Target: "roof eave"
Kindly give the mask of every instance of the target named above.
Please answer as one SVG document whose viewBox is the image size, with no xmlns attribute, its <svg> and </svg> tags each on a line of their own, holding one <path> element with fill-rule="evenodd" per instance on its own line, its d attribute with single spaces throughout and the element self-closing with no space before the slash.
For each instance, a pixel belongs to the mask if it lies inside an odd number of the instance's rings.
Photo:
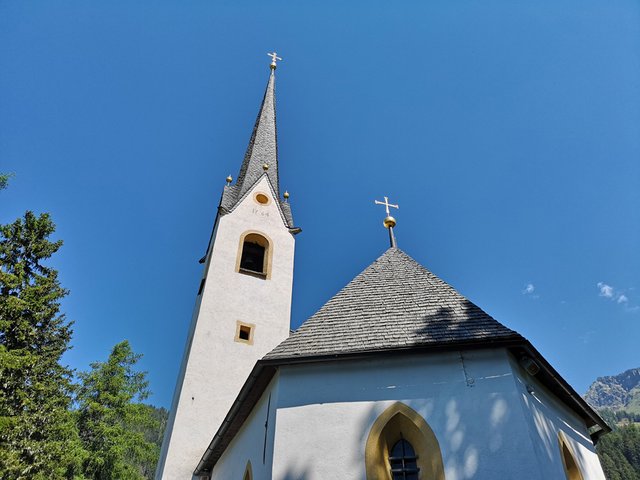
<svg viewBox="0 0 640 480">
<path fill-rule="evenodd" d="M 518 355 L 518 347 L 540 364 L 541 370 L 535 377 L 542 383 L 567 405 L 580 415 L 583 419 L 588 427 L 599 427 L 600 429 L 590 434 L 592 441 L 596 444 L 600 436 L 612 431 L 611 427 L 600 416 L 551 365 L 533 345 L 527 340 L 523 338 L 519 345 L 514 345 L 513 353 Z"/>
<path fill-rule="evenodd" d="M 409 353 L 438 353 L 444 351 L 458 350 L 462 348 L 467 349 L 484 349 L 500 347 L 506 348 L 524 340 L 520 335 L 514 333 L 513 337 L 507 337 L 495 339 L 472 340 L 460 341 L 442 342 L 435 344 L 410 345 L 403 347 L 396 347 L 384 349 L 377 349 L 363 350 L 348 352 L 333 352 L 315 355 L 272 357 L 267 356 L 259 361 L 267 365 L 278 366 L 282 366 L 295 364 L 328 362 L 338 360 L 356 360 L 360 358 L 367 358 L 381 355 L 390 356 L 403 355 Z"/>
</svg>

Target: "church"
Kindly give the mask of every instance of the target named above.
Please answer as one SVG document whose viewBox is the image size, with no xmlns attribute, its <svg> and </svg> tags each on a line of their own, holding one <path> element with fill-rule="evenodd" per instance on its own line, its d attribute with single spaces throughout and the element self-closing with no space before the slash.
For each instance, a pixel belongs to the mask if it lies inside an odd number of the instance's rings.
<svg viewBox="0 0 640 480">
<path fill-rule="evenodd" d="M 506 479 L 549 480 L 605 480 L 594 445 L 610 428 L 525 338 L 497 321 L 395 245 L 389 199 L 379 202 L 388 209 L 384 223 L 392 245 L 296 330 L 290 330 L 295 239 L 301 230 L 294 222 L 288 193 L 279 190 L 275 99 L 275 72 L 279 58 L 273 53 L 267 85 L 245 156 L 236 179 L 227 177 L 206 254 L 201 261 L 204 266 L 156 475 L 159 480 L 217 479 L 230 480 L 358 479 L 367 480 L 485 480 Z"/>
</svg>

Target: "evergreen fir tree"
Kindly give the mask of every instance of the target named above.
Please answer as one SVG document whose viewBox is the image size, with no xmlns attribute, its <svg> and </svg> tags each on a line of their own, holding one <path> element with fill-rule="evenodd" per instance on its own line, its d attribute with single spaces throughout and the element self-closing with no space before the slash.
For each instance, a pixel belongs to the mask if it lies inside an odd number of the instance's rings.
<svg viewBox="0 0 640 480">
<path fill-rule="evenodd" d="M 159 429 L 159 421 L 148 406 L 139 402 L 147 398 L 149 394 L 146 372 L 135 371 L 135 365 L 141 356 L 134 353 L 126 340 L 115 346 L 106 362 L 96 362 L 91 365 L 92 371 L 80 375 L 82 383 L 79 389 L 78 399 L 79 409 L 78 415 L 80 434 L 86 449 L 91 452 L 85 463 L 84 474 L 89 478 L 97 480 L 134 480 L 152 477 L 159 454 L 159 444 L 147 440 L 148 432 Z"/>
<path fill-rule="evenodd" d="M 73 478 L 82 456 L 76 428 L 70 410 L 72 395 L 72 372 L 60 363 L 61 357 L 68 348 L 72 332 L 71 325 L 60 312 L 60 300 L 69 293 L 59 283 L 57 271 L 44 265 L 44 261 L 53 255 L 62 245 L 61 241 L 52 242 L 48 238 L 56 229 L 48 214 L 37 216 L 27 211 L 23 217 L 11 224 L 0 226 L 0 479 L 52 479 Z"/>
<path fill-rule="evenodd" d="M 13 175 L 14 174 L 6 173 L 0 173 L 0 190 L 1 190 L 5 189 L 8 185 L 9 180 Z"/>
<path fill-rule="evenodd" d="M 640 480 L 640 428 L 632 424 L 622 426 L 610 433 L 602 437 L 598 443 L 597 450 L 600 457 L 603 469 L 608 480 Z"/>
</svg>

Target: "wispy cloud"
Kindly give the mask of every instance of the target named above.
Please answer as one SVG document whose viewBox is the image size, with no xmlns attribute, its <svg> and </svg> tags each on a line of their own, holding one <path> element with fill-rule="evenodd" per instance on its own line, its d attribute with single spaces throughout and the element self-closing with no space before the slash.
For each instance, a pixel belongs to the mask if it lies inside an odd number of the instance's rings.
<svg viewBox="0 0 640 480">
<path fill-rule="evenodd" d="M 534 293 L 536 289 L 536 287 L 531 283 L 527 283 L 524 288 L 521 292 L 523 295 L 528 296 L 531 298 L 535 299 L 539 298 L 539 295 Z"/>
<path fill-rule="evenodd" d="M 618 304 L 623 306 L 625 311 L 630 312 L 636 312 L 640 311 L 640 306 L 636 305 L 630 305 L 630 300 L 626 293 L 632 291 L 633 287 L 628 289 L 622 290 L 616 288 L 603 282 L 598 282 L 597 287 L 599 291 L 599 296 L 606 298 Z"/>
<path fill-rule="evenodd" d="M 597 285 L 600 291 L 600 296 L 602 296 L 608 298 L 612 298 L 613 296 L 613 287 L 604 283 L 605 282 L 598 282 L 598 284 Z"/>
<path fill-rule="evenodd" d="M 584 344 L 589 344 L 592 339 L 596 333 L 596 331 L 595 330 L 591 330 L 587 331 L 578 337 Z"/>
</svg>

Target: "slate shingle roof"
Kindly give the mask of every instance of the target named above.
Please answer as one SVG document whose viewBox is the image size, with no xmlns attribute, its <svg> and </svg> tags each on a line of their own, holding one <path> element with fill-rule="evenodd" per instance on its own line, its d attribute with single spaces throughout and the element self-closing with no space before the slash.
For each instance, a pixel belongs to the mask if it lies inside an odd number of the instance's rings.
<svg viewBox="0 0 640 480">
<path fill-rule="evenodd" d="M 237 180 L 237 184 L 239 189 L 238 196 L 242 196 L 263 174 L 263 164 L 269 164 L 267 174 L 275 190 L 276 196 L 279 197 L 276 117 L 275 102 L 275 70 L 272 69 L 262 102 L 242 165 Z"/>
<path fill-rule="evenodd" d="M 398 248 L 390 248 L 331 299 L 286 340 L 265 356 L 265 360 L 327 355 L 336 355 L 463 343 L 488 343 L 506 340 L 522 340 L 521 336 L 501 324 Z"/>
<path fill-rule="evenodd" d="M 269 167 L 266 173 L 272 186 L 274 198 L 279 198 L 278 158 L 277 151 L 277 133 L 275 99 L 275 73 L 272 69 L 262 102 L 242 164 L 235 184 L 225 186 L 220 203 L 221 214 L 225 214 L 231 212 L 247 193 L 260 179 L 265 173 L 263 165 L 268 163 Z M 295 228 L 289 203 L 279 199 L 280 210 L 287 227 Z"/>
<path fill-rule="evenodd" d="M 285 219 L 285 221 L 288 227 L 292 229 L 294 228 L 294 223 L 290 204 L 286 201 L 280 199 L 279 203 L 281 211 Z"/>
</svg>

